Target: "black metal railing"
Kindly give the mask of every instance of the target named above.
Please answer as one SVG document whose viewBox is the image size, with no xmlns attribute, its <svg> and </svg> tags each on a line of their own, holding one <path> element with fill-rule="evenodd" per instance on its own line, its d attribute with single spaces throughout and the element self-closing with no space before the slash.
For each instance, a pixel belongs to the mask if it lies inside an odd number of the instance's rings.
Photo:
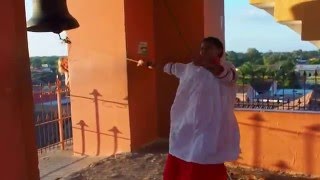
<svg viewBox="0 0 320 180">
<path fill-rule="evenodd" d="M 293 72 L 288 73 L 279 71 L 275 71 L 269 74 L 264 72 L 260 73 L 259 72 L 246 74 L 238 70 L 239 78 L 237 84 L 238 84 L 238 88 L 235 108 L 256 109 L 281 110 L 288 111 L 288 110 L 295 111 L 320 111 L 320 78 L 317 69 L 313 71 Z"/>
<path fill-rule="evenodd" d="M 66 87 L 61 85 L 61 82 L 57 81 L 56 83 L 41 85 L 33 85 L 34 111 L 35 123 L 36 137 L 36 141 L 39 154 L 50 150 L 65 149 L 65 146 L 69 146 L 73 144 L 72 134 L 71 111 L 70 104 L 69 89 Z"/>
</svg>

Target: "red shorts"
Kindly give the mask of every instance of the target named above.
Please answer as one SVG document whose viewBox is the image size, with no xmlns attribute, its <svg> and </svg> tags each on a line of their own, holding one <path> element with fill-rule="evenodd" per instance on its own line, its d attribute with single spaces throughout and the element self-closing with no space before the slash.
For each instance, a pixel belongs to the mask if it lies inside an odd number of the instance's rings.
<svg viewBox="0 0 320 180">
<path fill-rule="evenodd" d="M 227 180 L 227 172 L 226 168 L 224 164 L 213 164 L 205 165 L 189 162 L 184 161 L 169 154 L 167 158 L 166 164 L 164 169 L 163 180 Z"/>
</svg>

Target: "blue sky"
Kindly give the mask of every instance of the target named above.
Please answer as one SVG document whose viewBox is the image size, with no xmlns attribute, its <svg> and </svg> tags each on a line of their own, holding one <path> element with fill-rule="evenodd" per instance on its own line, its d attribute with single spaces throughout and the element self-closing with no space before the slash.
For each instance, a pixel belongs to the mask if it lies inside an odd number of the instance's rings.
<svg viewBox="0 0 320 180">
<path fill-rule="evenodd" d="M 289 51 L 301 49 L 304 50 L 316 50 L 317 48 L 310 43 L 301 41 L 299 35 L 287 27 L 277 23 L 273 18 L 273 17 L 264 11 L 249 5 L 249 0 L 225 0 L 225 9 L 226 41 L 226 49 L 244 53 L 249 48 L 256 48 L 260 51 Z M 30 56 L 67 55 L 67 50 L 65 44 L 62 44 L 57 35 L 52 33 L 34 33 L 28 32 L 28 36 L 29 52 Z M 32 8 L 32 0 L 25 0 L 26 2 L 27 19 L 31 18 Z"/>
<path fill-rule="evenodd" d="M 249 0 L 225 0 L 225 11 L 226 41 L 226 49 L 229 50 L 239 51 L 243 52 L 252 47 L 264 52 L 269 50 L 276 51 L 289 51 L 301 49 L 304 50 L 314 50 L 317 48 L 315 46 L 308 42 L 301 41 L 301 36 L 287 27 L 276 22 L 272 16 L 263 10 L 261 10 L 249 4 Z"/>
</svg>

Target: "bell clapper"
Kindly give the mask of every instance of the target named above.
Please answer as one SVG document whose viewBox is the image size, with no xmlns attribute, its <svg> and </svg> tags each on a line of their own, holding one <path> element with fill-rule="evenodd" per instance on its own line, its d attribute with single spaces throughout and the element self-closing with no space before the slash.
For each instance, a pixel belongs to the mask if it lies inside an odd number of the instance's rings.
<svg viewBox="0 0 320 180">
<path fill-rule="evenodd" d="M 63 39 L 60 34 L 61 33 L 58 33 L 59 37 L 62 42 L 67 44 L 71 44 L 71 40 L 67 37 Z"/>
</svg>

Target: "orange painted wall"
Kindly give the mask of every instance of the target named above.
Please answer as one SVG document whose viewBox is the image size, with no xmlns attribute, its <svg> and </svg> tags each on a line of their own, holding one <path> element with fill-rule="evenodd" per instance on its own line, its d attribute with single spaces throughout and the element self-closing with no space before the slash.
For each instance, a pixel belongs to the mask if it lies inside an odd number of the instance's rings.
<svg viewBox="0 0 320 180">
<path fill-rule="evenodd" d="M 272 170 L 282 170 L 290 172 L 295 172 L 320 176 L 320 114 L 315 114 L 286 112 L 265 112 L 243 111 L 236 111 L 236 115 L 240 126 L 241 134 L 241 157 L 238 162 L 246 165 L 260 167 Z"/>
<path fill-rule="evenodd" d="M 0 66 L 0 103 L 1 121 L 0 140 L 2 145 L 0 149 L 1 159 L 0 171 L 1 179 L 20 180 L 34 180 L 39 179 L 38 162 L 35 140 L 35 136 L 33 116 L 33 110 L 32 91 L 29 60 L 27 42 L 24 1 L 16 0 L 3 0 L 0 19 L 1 23 L 0 44 L 0 53 L 1 57 Z"/>
<path fill-rule="evenodd" d="M 131 136 L 130 132 L 128 96 L 127 66 L 126 57 L 125 29 L 124 2 L 119 0 L 98 0 L 90 3 L 84 0 L 68 1 L 69 9 L 71 13 L 76 17 L 80 24 L 80 28 L 67 32 L 72 41 L 69 54 L 69 58 L 72 112 L 74 147 L 75 153 L 93 155 L 109 155 L 119 152 L 130 151 L 130 142 Z"/>
</svg>

